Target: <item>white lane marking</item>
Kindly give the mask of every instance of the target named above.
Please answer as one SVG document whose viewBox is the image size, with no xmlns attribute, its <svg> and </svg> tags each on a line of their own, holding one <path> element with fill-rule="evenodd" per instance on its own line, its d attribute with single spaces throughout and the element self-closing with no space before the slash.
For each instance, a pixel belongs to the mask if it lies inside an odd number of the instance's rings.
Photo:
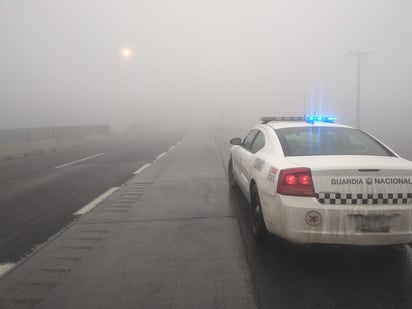
<svg viewBox="0 0 412 309">
<path fill-rule="evenodd" d="M 171 146 L 169 149 L 169 151 L 171 151 L 175 149 L 177 147 L 175 146 Z"/>
<path fill-rule="evenodd" d="M 60 165 L 56 167 L 55 168 L 55 169 L 59 169 L 60 168 L 65 167 L 81 162 L 98 157 L 103 155 L 106 153 L 101 153 L 94 155 L 84 158 L 74 161 L 64 164 Z"/>
<path fill-rule="evenodd" d="M 74 215 L 83 215 L 87 213 L 97 206 L 100 203 L 107 198 L 117 190 L 120 188 L 118 187 L 113 187 L 98 197 L 82 208 L 75 213 Z"/>
<path fill-rule="evenodd" d="M 145 169 L 151 165 L 151 163 L 148 163 L 146 164 L 133 173 L 134 175 L 135 173 L 135 175 L 140 173 Z"/>
<path fill-rule="evenodd" d="M 16 264 L 17 263 L 3 263 L 5 264 L 0 264 L 0 278 L 6 273 L 13 268 Z"/>
<path fill-rule="evenodd" d="M 156 161 L 163 157 L 166 153 L 167 152 L 163 152 L 163 153 L 157 156 L 155 160 Z"/>
</svg>

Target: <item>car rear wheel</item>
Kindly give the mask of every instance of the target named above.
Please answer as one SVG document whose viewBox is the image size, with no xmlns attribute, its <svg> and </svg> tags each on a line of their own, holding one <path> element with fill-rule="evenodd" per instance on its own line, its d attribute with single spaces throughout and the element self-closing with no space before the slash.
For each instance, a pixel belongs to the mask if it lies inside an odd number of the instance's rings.
<svg viewBox="0 0 412 309">
<path fill-rule="evenodd" d="M 237 184 L 235 178 L 233 167 L 233 163 L 231 158 L 228 163 L 228 177 L 229 187 L 230 189 L 234 189 L 237 188 Z"/>
<path fill-rule="evenodd" d="M 264 219 L 258 192 L 256 185 L 253 185 L 251 191 L 251 195 L 252 217 L 252 231 L 256 241 L 261 242 L 265 239 L 267 235 L 267 231 L 265 226 Z"/>
</svg>

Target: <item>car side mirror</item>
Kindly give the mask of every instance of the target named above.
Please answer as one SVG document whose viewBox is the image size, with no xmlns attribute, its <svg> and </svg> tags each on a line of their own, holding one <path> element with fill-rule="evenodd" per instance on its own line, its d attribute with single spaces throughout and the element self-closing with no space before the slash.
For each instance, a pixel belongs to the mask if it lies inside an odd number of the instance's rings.
<svg viewBox="0 0 412 309">
<path fill-rule="evenodd" d="M 234 138 L 230 140 L 230 143 L 233 145 L 241 145 L 242 143 L 241 139 L 239 138 Z"/>
</svg>

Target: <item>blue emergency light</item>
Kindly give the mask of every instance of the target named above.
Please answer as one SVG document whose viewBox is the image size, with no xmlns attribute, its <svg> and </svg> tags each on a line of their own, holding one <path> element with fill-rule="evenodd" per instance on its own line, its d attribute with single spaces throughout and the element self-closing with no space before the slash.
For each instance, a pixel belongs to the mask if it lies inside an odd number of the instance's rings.
<svg viewBox="0 0 412 309">
<path fill-rule="evenodd" d="M 305 118 L 306 122 L 310 123 L 319 122 L 323 122 L 334 123 L 337 119 L 336 117 L 332 116 L 326 116 L 310 115 Z"/>
</svg>

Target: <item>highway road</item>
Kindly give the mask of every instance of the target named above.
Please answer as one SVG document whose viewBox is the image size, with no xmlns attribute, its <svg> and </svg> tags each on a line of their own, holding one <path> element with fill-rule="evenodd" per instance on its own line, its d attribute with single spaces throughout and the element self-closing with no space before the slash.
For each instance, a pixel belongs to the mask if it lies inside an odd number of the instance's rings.
<svg viewBox="0 0 412 309">
<path fill-rule="evenodd" d="M 158 141 L 155 146 L 147 142 L 147 157 L 134 162 L 137 148 L 129 146 L 131 156 L 115 152 L 119 148 L 112 144 L 114 157 L 121 156 L 130 168 L 123 167 L 126 173 L 121 175 L 114 171 L 121 160 L 106 160 L 104 155 L 72 165 L 70 169 L 55 172 L 71 175 L 84 169 L 103 178 L 97 171 L 112 163 L 115 167 L 109 168 L 111 176 L 116 174 L 118 178 L 71 209 L 71 214 L 108 188 L 121 185 L 119 189 L 89 213 L 82 216 L 45 246 L 19 264 L 0 280 L 0 308 L 237 308 L 412 308 L 412 250 L 407 246 L 384 248 L 324 247 L 302 247 L 289 244 L 274 237 L 261 244 L 255 244 L 250 228 L 251 214 L 247 201 L 237 192 L 228 189 L 226 172 L 229 155 L 229 139 L 244 133 L 239 130 L 210 132 L 185 138 L 182 143 L 176 144 L 183 136 L 152 137 L 151 141 Z M 156 161 L 137 175 L 131 176 L 131 171 L 152 161 L 156 157 Z M 88 156 L 112 149 L 96 145 L 94 151 L 80 153 Z M 68 161 L 54 160 L 48 170 L 80 156 L 73 155 Z M 83 183 L 80 177 L 73 181 Z"/>
<path fill-rule="evenodd" d="M 80 146 L 61 152 L 49 153 L 17 161 L 0 163 L 0 264 L 16 262 L 23 256 L 28 254 L 35 247 L 43 243 L 75 219 L 74 213 L 111 188 L 121 186 L 124 182 L 132 177 L 134 172 L 146 164 L 153 161 L 158 155 L 166 151 L 179 140 L 183 138 L 183 132 L 152 132 L 148 130 L 144 132 L 111 137 L 99 142 Z"/>
</svg>

